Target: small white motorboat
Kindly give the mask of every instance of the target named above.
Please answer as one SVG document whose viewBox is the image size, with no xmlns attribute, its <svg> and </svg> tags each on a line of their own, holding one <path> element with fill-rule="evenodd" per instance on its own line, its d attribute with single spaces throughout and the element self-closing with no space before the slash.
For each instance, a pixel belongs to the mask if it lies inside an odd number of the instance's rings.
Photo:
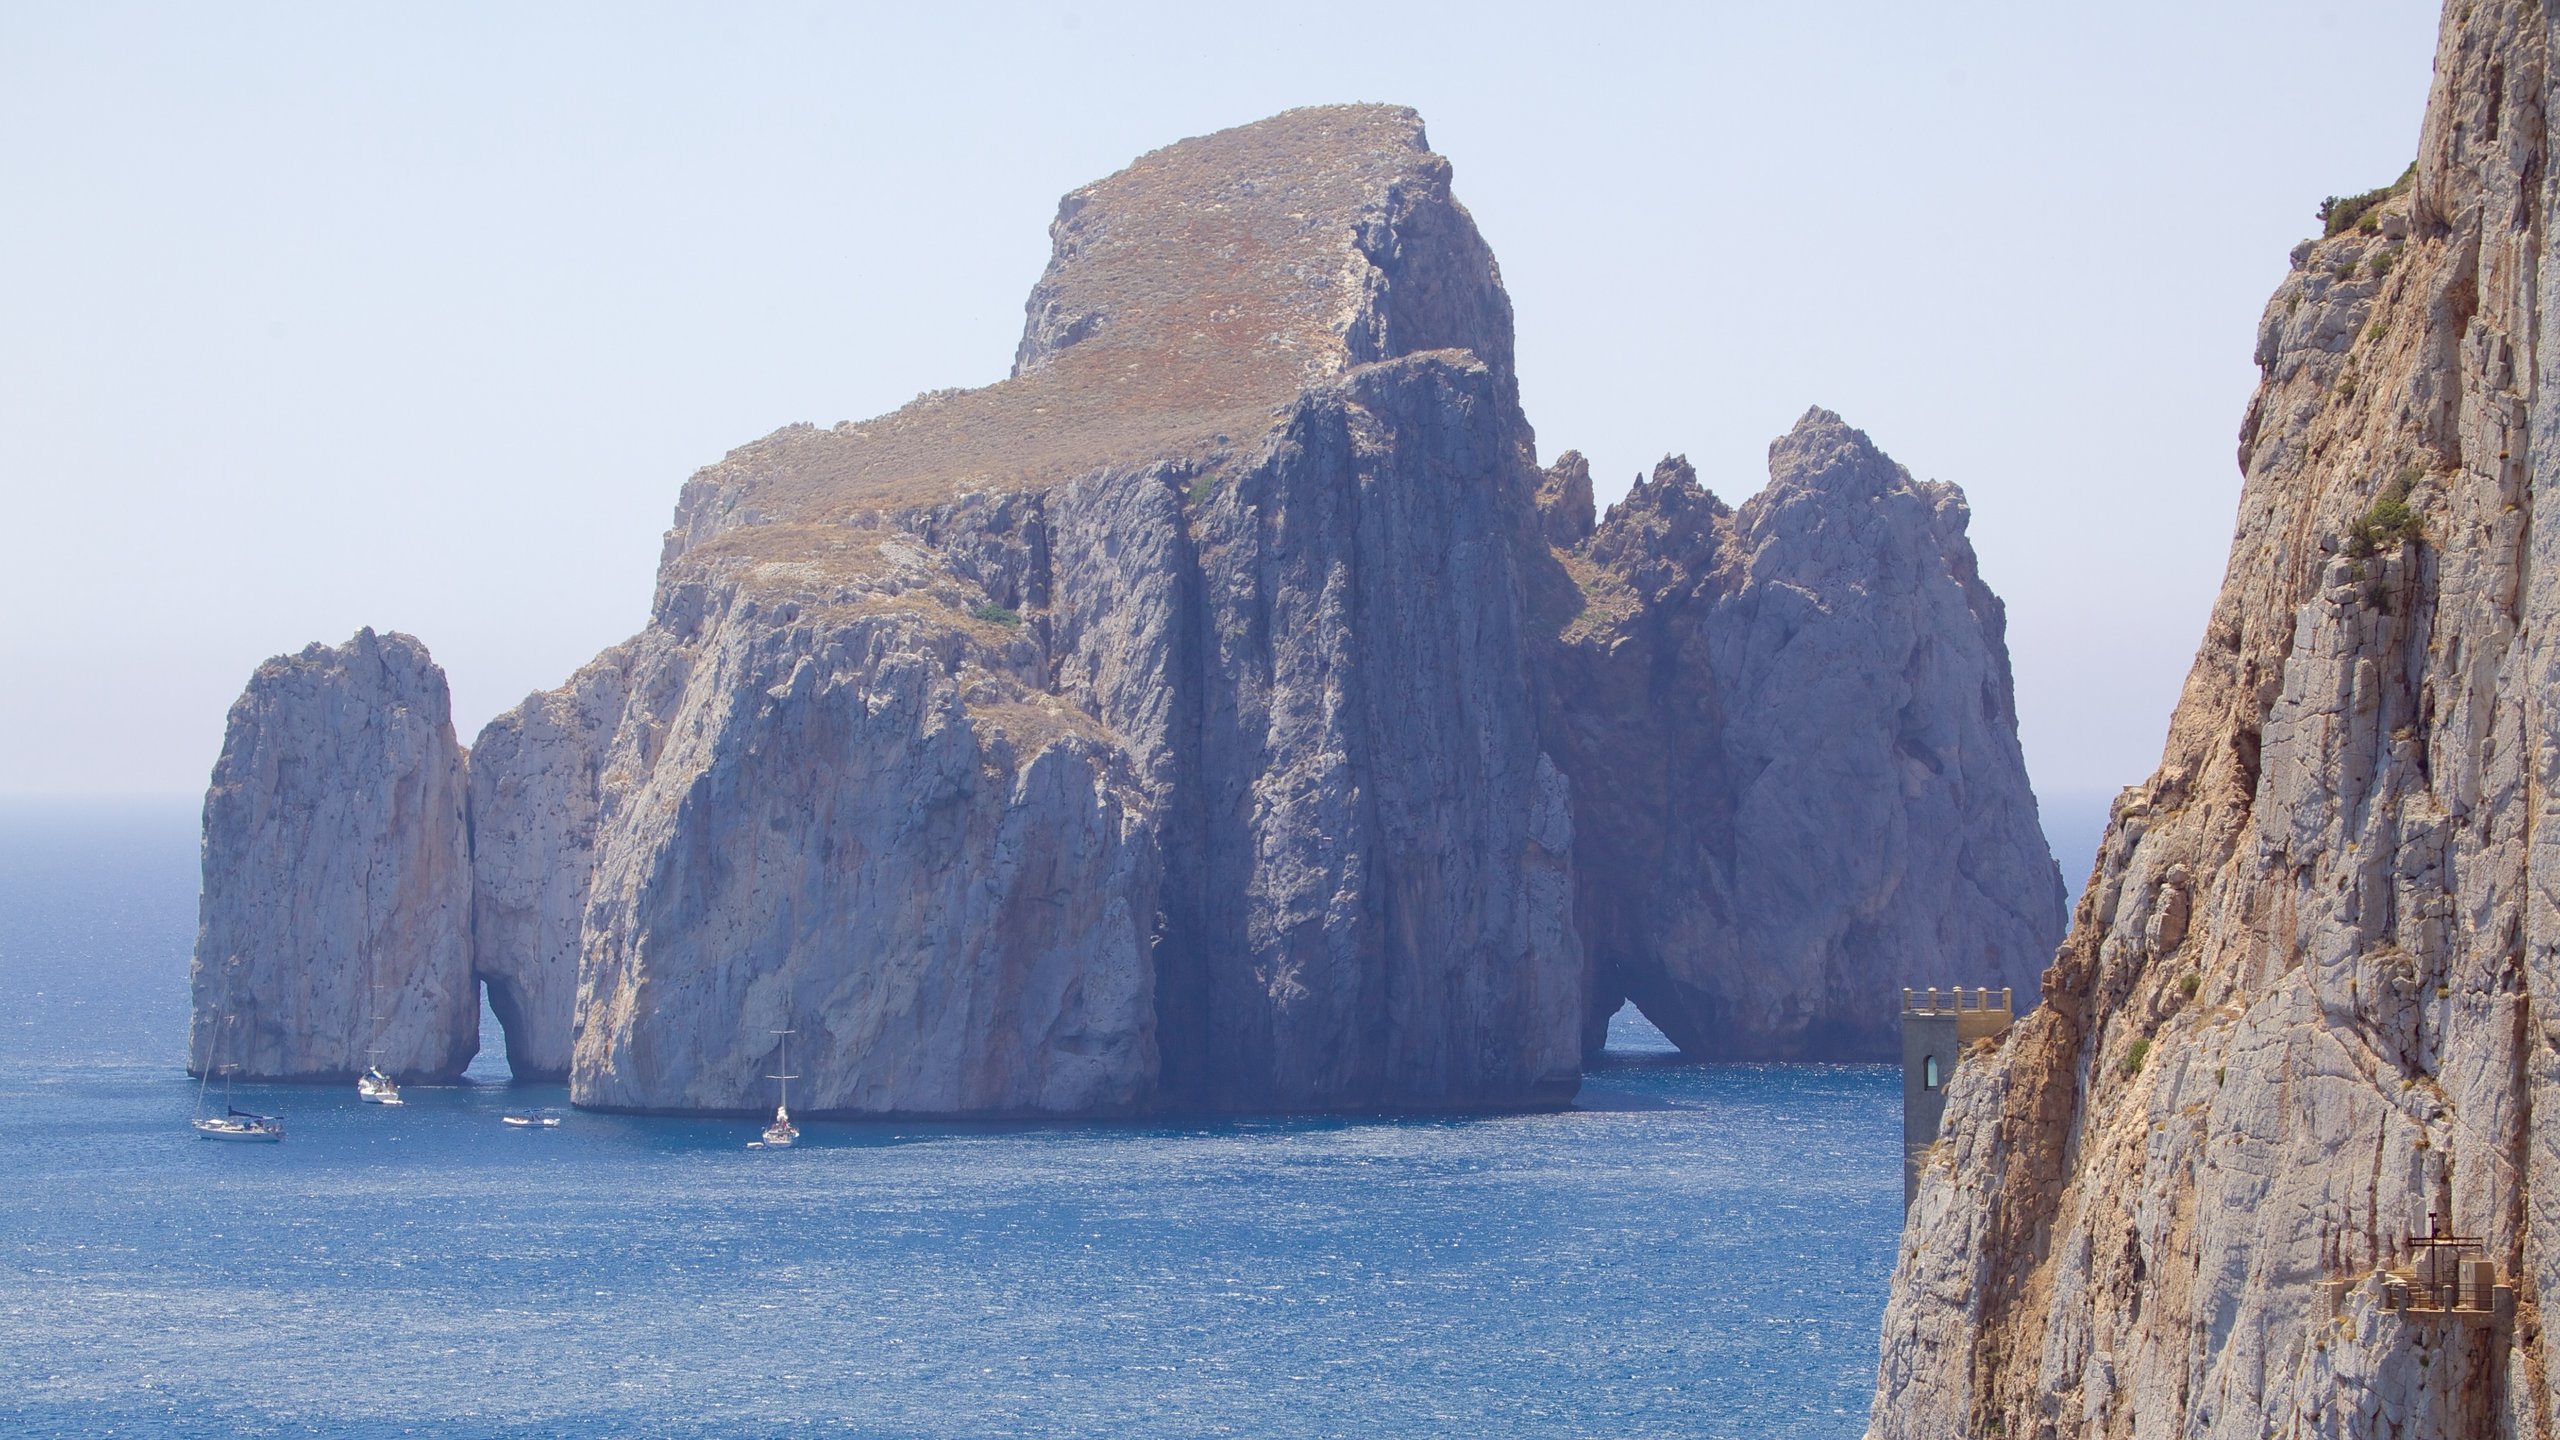
<svg viewBox="0 0 2560 1440">
<path fill-rule="evenodd" d="M 511 1127 L 525 1129 L 547 1129 L 558 1128 L 562 1123 L 562 1117 L 551 1110 L 507 1112 L 502 1115 L 502 1123 Z"/>
<path fill-rule="evenodd" d="M 377 1065 L 370 1065 L 358 1079 L 357 1088 L 362 1102 L 388 1106 L 399 1106 L 405 1103 L 394 1080 Z"/>
</svg>

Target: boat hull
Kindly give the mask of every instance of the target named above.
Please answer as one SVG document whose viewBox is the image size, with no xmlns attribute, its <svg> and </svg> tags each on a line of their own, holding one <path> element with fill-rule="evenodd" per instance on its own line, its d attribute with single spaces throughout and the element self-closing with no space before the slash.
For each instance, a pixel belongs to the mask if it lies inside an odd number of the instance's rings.
<svg viewBox="0 0 2560 1440">
<path fill-rule="evenodd" d="M 281 1127 L 233 1126 L 211 1121 L 196 1121 L 194 1127 L 199 1139 L 243 1143 L 279 1143 L 283 1137 Z"/>
</svg>

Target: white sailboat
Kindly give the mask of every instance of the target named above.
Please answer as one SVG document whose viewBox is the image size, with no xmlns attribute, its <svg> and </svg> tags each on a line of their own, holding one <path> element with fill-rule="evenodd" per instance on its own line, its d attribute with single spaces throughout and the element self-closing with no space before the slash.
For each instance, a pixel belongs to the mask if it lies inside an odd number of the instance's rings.
<svg viewBox="0 0 2560 1440">
<path fill-rule="evenodd" d="M 216 1034 L 209 1048 L 201 1079 L 197 1109 L 191 1124 L 200 1139 L 272 1144 L 284 1138 L 282 1118 L 238 1109 L 232 1102 L 232 1089 L 238 1066 L 217 1066 L 221 1037 L 234 1018 L 225 1012 L 218 1023 Z M 223 1113 L 209 1116 L 206 1111 L 210 1080 L 218 1067 L 224 1075 L 226 1086 Z"/>
<path fill-rule="evenodd" d="M 357 1088 L 361 1102 L 388 1106 L 399 1106 L 404 1104 L 396 1083 L 380 1064 L 382 1029 L 386 1016 L 376 1012 L 372 1017 L 371 1045 L 368 1051 L 368 1068 L 358 1077 Z M 368 951 L 368 1008 L 372 1010 L 378 1002 L 378 970 L 373 956 Z"/>
<path fill-rule="evenodd" d="M 788 1037 L 795 1032 L 789 1028 L 772 1032 L 781 1037 L 781 1061 L 779 1072 L 766 1076 L 779 1082 L 778 1104 L 773 1121 L 762 1131 L 762 1145 L 767 1148 L 787 1147 L 796 1141 L 800 1133 L 791 1121 L 787 1105 L 789 1079 L 798 1077 L 788 1069 Z"/>
<path fill-rule="evenodd" d="M 405 1103 L 395 1081 L 379 1064 L 381 1047 L 377 1045 L 368 1051 L 369 1061 L 367 1069 L 358 1078 L 357 1084 L 360 1100 L 367 1103 L 389 1106 L 400 1106 Z"/>
<path fill-rule="evenodd" d="M 218 1115 L 197 1114 L 192 1123 L 200 1139 L 261 1143 L 279 1143 L 284 1137 L 284 1127 L 280 1117 L 241 1110 L 230 1103 L 230 1080 L 238 1067 L 226 1067 L 226 1092 L 224 1112 Z"/>
</svg>

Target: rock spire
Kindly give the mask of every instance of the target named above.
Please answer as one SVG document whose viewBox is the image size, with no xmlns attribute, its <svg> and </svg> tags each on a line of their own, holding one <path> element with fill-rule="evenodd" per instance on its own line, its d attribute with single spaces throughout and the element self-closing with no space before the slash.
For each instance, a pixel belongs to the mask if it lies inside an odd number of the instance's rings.
<svg viewBox="0 0 2560 1440">
<path fill-rule="evenodd" d="M 479 992 L 471 974 L 471 889 L 463 756 L 454 736 L 444 675 L 414 638 L 366 629 L 338 648 L 318 644 L 261 665 L 232 711 L 204 808 L 203 874 L 188 1055 L 190 1074 L 214 1066 L 252 1079 L 350 1080 L 374 1060 L 403 1078 L 448 1079 L 460 1074 L 478 1048 Z"/>
</svg>

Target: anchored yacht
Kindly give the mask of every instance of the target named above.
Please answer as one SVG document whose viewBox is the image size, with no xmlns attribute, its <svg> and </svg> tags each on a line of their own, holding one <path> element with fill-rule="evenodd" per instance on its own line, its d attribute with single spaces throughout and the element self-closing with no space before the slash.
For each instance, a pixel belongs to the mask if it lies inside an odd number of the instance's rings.
<svg viewBox="0 0 2560 1440">
<path fill-rule="evenodd" d="M 368 1065 L 356 1082 L 361 1102 L 387 1106 L 399 1106 L 405 1104 L 396 1083 L 380 1063 L 386 1014 L 379 1013 L 379 964 L 370 950 L 367 957 L 367 1008 L 372 1011 Z"/>
<path fill-rule="evenodd" d="M 241 1110 L 227 1105 L 221 1115 L 199 1115 L 191 1122 L 200 1139 L 263 1143 L 280 1142 L 284 1137 L 283 1123 L 280 1117 Z"/>
<path fill-rule="evenodd" d="M 200 1082 L 198 1103 L 191 1125 L 200 1139 L 273 1144 L 285 1137 L 281 1117 L 240 1110 L 231 1101 L 238 1065 L 222 1066 L 218 1062 L 221 1041 L 236 1017 L 223 1010 L 208 1051 Z M 210 1080 L 219 1069 L 225 1079 L 224 1111 L 219 1115 L 206 1114 Z M 229 976 L 226 972 L 223 998 L 227 1002 Z"/>
<path fill-rule="evenodd" d="M 783 1148 L 794 1144 L 800 1133 L 792 1123 L 787 1106 L 788 1080 L 797 1076 L 788 1070 L 788 1037 L 795 1032 L 789 1028 L 772 1032 L 781 1037 L 781 1061 L 779 1072 L 766 1076 L 778 1081 L 780 1087 L 777 1107 L 773 1120 L 762 1132 L 762 1145 L 767 1148 Z"/>
</svg>

